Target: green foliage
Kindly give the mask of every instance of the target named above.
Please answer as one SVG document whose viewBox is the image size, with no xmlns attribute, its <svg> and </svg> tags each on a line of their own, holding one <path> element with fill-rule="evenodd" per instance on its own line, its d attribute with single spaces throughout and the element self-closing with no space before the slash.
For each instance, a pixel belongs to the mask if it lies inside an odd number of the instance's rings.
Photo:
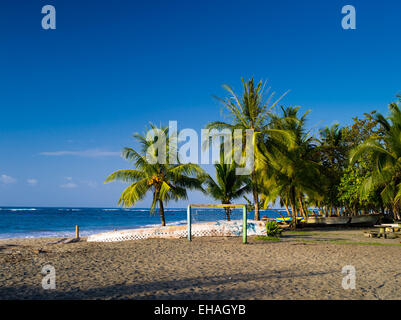
<svg viewBox="0 0 401 320">
<path fill-rule="evenodd" d="M 317 207 L 320 213 L 337 214 L 352 213 L 357 214 L 365 211 L 382 212 L 386 209 L 394 213 L 395 218 L 401 219 L 401 114 L 399 102 L 390 104 L 387 118 L 375 111 L 364 113 L 362 118 L 354 117 L 351 126 L 341 127 L 337 124 L 322 129 L 315 134 L 306 127 L 309 111 L 300 114 L 300 107 L 280 107 L 278 114 L 275 108 L 284 95 L 276 99 L 262 81 L 255 83 L 253 78 L 246 82 L 242 78 L 243 90 L 238 96 L 231 87 L 223 85 L 228 94 L 226 98 L 216 98 L 223 104 L 232 120 L 228 122 L 212 122 L 207 125 L 207 129 L 253 129 L 255 163 L 252 173 L 248 176 L 236 175 L 236 164 L 225 164 L 222 156 L 220 163 L 215 165 L 216 175 L 214 179 L 195 164 L 177 164 L 169 163 L 170 146 L 176 143 L 167 137 L 166 163 L 151 161 L 159 158 L 159 152 L 155 146 L 157 138 L 149 139 L 138 134 L 134 136 L 141 146 L 141 150 L 137 151 L 130 148 L 123 149 L 122 156 L 133 164 L 134 168 L 119 170 L 111 174 L 105 182 L 120 180 L 130 184 L 122 193 L 118 204 L 125 206 L 133 206 L 149 192 L 153 195 L 151 212 L 155 211 L 156 205 L 160 207 L 161 220 L 164 225 L 163 204 L 171 200 L 187 199 L 187 190 L 192 189 L 202 190 L 223 204 L 229 204 L 235 199 L 242 197 L 246 200 L 248 212 L 254 209 L 255 219 L 259 221 L 259 208 L 279 203 L 286 208 L 287 213 L 293 217 L 292 222 L 296 228 L 296 216 L 306 216 L 310 214 L 309 207 Z M 281 232 L 277 224 L 269 222 L 266 226 L 268 236 L 274 236 Z M 157 128 L 151 124 L 151 129 L 156 129 L 168 136 L 168 128 Z M 230 210 L 226 208 L 227 219 L 230 220 Z M 245 196 L 251 192 L 253 202 Z"/>
<path fill-rule="evenodd" d="M 366 180 L 371 174 L 371 169 L 368 162 L 364 161 L 360 161 L 357 165 L 351 165 L 345 170 L 344 174 L 341 178 L 340 184 L 338 187 L 338 193 L 339 191 L 338 199 L 343 205 L 354 213 L 361 207 L 367 207 L 372 204 L 376 204 L 377 200 L 375 190 L 371 190 L 367 192 L 361 192 L 363 186 Z"/>
<path fill-rule="evenodd" d="M 339 185 L 341 177 L 348 162 L 347 153 L 347 146 L 343 137 L 344 128 L 340 128 L 338 124 L 335 124 L 330 127 L 326 127 L 320 131 L 320 140 L 317 149 L 319 153 L 320 162 L 321 162 L 322 183 L 324 198 L 318 203 L 322 206 L 327 206 L 331 208 L 340 206 L 338 198 L 338 190 L 337 186 Z"/>
<path fill-rule="evenodd" d="M 327 176 L 337 179 L 331 179 L 327 194 L 330 199 L 335 194 L 338 201 L 332 201 L 337 206 L 344 206 L 348 213 L 357 214 L 361 208 L 363 210 L 370 209 L 379 210 L 381 206 L 380 196 L 377 188 L 371 190 L 367 192 L 362 192 L 364 184 L 372 173 L 373 163 L 372 152 L 366 150 L 357 161 L 349 164 L 349 155 L 352 150 L 364 143 L 373 136 L 382 137 L 384 133 L 382 126 L 380 124 L 376 110 L 369 113 L 365 113 L 363 118 L 354 117 L 352 125 L 342 128 L 341 132 L 342 138 L 341 149 L 342 147 L 342 156 L 338 157 L 337 164 L 342 164 L 342 169 L 339 165 L 334 172 L 337 172 L 336 177 L 330 174 Z"/>
<path fill-rule="evenodd" d="M 253 129 L 257 132 L 262 132 L 267 121 L 269 120 L 272 110 L 277 104 L 286 94 L 286 93 L 274 101 L 272 101 L 275 93 L 273 92 L 268 95 L 270 96 L 264 97 L 270 88 L 266 89 L 266 83 L 259 81 L 256 85 L 253 78 L 248 80 L 246 83 L 242 77 L 243 91 L 241 96 L 237 95 L 231 87 L 225 84 L 222 87 L 228 92 L 229 96 L 223 99 L 218 97 L 214 97 L 221 102 L 228 111 L 232 119 L 232 123 L 217 122 L 213 122 L 208 125 L 208 128 L 232 128 Z"/>
<path fill-rule="evenodd" d="M 382 114 L 377 114 L 375 118 L 382 128 L 382 134 L 373 135 L 352 150 L 350 154 L 350 165 L 366 160 L 367 155 L 371 157 L 371 161 L 368 162 L 371 172 L 369 176 L 365 178 L 361 190 L 361 195 L 367 197 L 373 192 L 380 191 L 380 197 L 383 203 L 391 208 L 395 219 L 401 219 L 400 209 L 401 207 L 401 111 L 397 103 L 393 103 L 389 105 L 390 114 L 387 119 Z M 401 103 L 401 96 L 398 101 Z"/>
<path fill-rule="evenodd" d="M 242 196 L 251 190 L 251 182 L 249 176 L 241 175 L 236 175 L 236 165 L 234 161 L 230 164 L 225 164 L 223 156 L 221 156 L 220 163 L 214 165 L 216 172 L 216 181 L 210 175 L 206 175 L 205 177 L 206 193 L 216 200 L 220 200 L 222 204 L 231 204 L 231 201 L 238 198 Z M 230 208 L 225 208 L 226 217 L 229 222 L 230 219 Z"/>
<path fill-rule="evenodd" d="M 271 133 L 265 140 L 256 159 L 256 168 L 258 175 L 261 179 L 260 185 L 263 187 L 262 192 L 262 197 L 266 208 L 270 203 L 274 203 L 278 197 L 286 208 L 291 207 L 293 217 L 299 213 L 305 215 L 307 211 L 305 200 L 307 198 L 319 199 L 321 196 L 321 167 L 317 153 L 315 138 L 305 128 L 307 112 L 299 116 L 299 107 L 294 107 L 282 108 L 282 116 L 276 115 L 272 116 L 269 128 L 272 130 L 276 130 L 275 134 Z"/>
<path fill-rule="evenodd" d="M 273 109 L 286 94 L 285 93 L 277 99 L 273 99 L 275 94 L 274 92 L 269 93 L 270 88 L 266 88 L 266 83 L 260 81 L 256 84 L 253 78 L 246 82 L 242 77 L 243 90 L 241 95 L 236 94 L 232 88 L 226 84 L 222 87 L 227 91 L 228 96 L 224 98 L 216 97 L 228 112 L 228 115 L 231 119 L 231 123 L 217 121 L 209 123 L 207 126 L 208 129 L 216 128 L 217 129 L 225 128 L 234 129 L 252 129 L 254 133 L 255 148 L 254 150 L 256 155 L 258 152 L 258 146 L 268 132 L 267 124 L 270 118 Z M 259 220 L 259 178 L 254 170 L 251 175 L 253 202 L 254 204 L 255 220 Z"/>
<path fill-rule="evenodd" d="M 255 206 L 253 202 L 244 195 L 243 198 L 247 203 L 246 206 L 248 212 L 253 211 Z M 261 200 L 257 203 L 259 203 L 259 208 L 263 208 L 264 204 L 262 200 Z"/>
<path fill-rule="evenodd" d="M 266 235 L 269 237 L 277 237 L 281 235 L 282 231 L 282 229 L 281 229 L 276 221 L 268 221 L 266 224 Z"/>
<path fill-rule="evenodd" d="M 247 202 L 246 207 L 247 211 L 249 212 L 253 210 L 254 210 L 254 204 L 245 196 L 243 196 L 244 200 Z"/>
<path fill-rule="evenodd" d="M 166 140 L 166 163 L 157 162 L 159 150 L 155 147 L 158 137 L 149 138 L 145 135 L 135 134 L 134 137 L 140 144 L 142 151 L 138 152 L 131 148 L 123 148 L 122 157 L 134 165 L 135 169 L 124 169 L 116 171 L 107 177 L 105 183 L 119 180 L 130 184 L 123 192 L 117 204 L 127 207 L 133 206 L 139 201 L 143 199 L 148 192 L 153 193 L 153 200 L 151 206 L 151 213 L 154 213 L 157 205 L 159 205 L 162 225 L 165 225 L 163 204 L 171 200 L 177 201 L 178 200 L 187 199 L 187 189 L 194 189 L 203 190 L 202 187 L 204 172 L 198 165 L 190 163 L 186 164 L 170 164 L 168 152 L 170 140 Z M 151 129 L 155 132 L 163 133 L 166 138 L 168 137 L 168 128 L 158 128 L 151 124 Z"/>
<path fill-rule="evenodd" d="M 383 136 L 384 132 L 383 127 L 380 125 L 379 120 L 382 116 L 378 116 L 377 111 L 372 111 L 369 113 L 363 113 L 363 118 L 361 119 L 357 117 L 353 117 L 353 125 L 342 128 L 342 134 L 344 142 L 347 147 L 348 151 L 356 147 L 364 142 L 368 139 L 373 136 Z"/>
</svg>

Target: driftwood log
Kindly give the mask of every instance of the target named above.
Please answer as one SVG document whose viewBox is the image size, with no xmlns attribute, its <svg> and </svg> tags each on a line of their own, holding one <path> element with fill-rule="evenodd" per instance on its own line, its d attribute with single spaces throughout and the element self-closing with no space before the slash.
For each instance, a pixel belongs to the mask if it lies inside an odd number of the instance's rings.
<svg viewBox="0 0 401 320">
<path fill-rule="evenodd" d="M 63 244 L 73 243 L 81 241 L 80 240 L 80 238 L 71 238 L 69 239 L 65 239 L 67 240 L 63 241 Z"/>
<path fill-rule="evenodd" d="M 61 238 L 63 239 L 59 239 L 55 241 L 53 241 L 46 243 L 46 245 L 61 244 L 66 244 L 78 242 L 80 241 L 80 238 Z"/>
</svg>

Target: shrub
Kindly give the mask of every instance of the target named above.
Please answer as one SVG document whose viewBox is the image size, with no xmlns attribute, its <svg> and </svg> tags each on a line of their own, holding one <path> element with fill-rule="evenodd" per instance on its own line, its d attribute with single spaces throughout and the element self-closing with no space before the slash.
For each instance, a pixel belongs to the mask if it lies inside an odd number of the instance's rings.
<svg viewBox="0 0 401 320">
<path fill-rule="evenodd" d="M 279 226 L 276 221 L 268 221 L 266 224 L 266 235 L 269 237 L 276 237 L 281 235 L 282 230 Z"/>
</svg>

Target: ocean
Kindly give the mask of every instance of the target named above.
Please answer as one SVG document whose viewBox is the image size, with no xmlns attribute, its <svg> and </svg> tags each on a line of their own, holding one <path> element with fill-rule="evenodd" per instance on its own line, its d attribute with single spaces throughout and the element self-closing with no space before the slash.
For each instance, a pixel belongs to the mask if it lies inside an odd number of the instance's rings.
<svg viewBox="0 0 401 320">
<path fill-rule="evenodd" d="M 32 207 L 28 208 L 0 207 L 0 238 L 31 238 L 54 237 L 68 237 L 75 236 L 75 225 L 79 226 L 81 236 L 86 236 L 97 233 L 109 231 L 160 226 L 160 218 L 158 209 L 152 216 L 148 208 L 133 208 L 129 209 L 117 208 L 64 208 Z M 193 223 L 200 222 L 223 220 L 225 219 L 224 210 L 219 208 L 192 208 Z M 166 225 L 177 225 L 186 224 L 186 208 L 167 208 L 165 212 Z M 261 217 L 266 216 L 270 218 L 276 218 L 281 216 L 273 210 L 261 210 Z M 231 219 L 242 219 L 242 209 L 234 209 L 231 214 Z M 248 219 L 253 219 L 253 212 L 248 212 Z M 284 209 L 277 209 L 285 216 L 287 215 Z"/>
</svg>

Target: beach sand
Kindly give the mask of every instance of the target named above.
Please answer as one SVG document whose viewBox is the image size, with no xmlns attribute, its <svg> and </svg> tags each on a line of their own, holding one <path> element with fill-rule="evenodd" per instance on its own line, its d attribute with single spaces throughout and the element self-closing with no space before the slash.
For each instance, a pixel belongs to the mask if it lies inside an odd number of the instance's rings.
<svg viewBox="0 0 401 320">
<path fill-rule="evenodd" d="M 240 238 L 195 238 L 191 243 L 184 239 L 154 239 L 109 243 L 90 243 L 83 241 L 78 243 L 45 245 L 52 239 L 0 239 L 0 299 L 7 299 L 401 299 L 401 252 L 400 239 L 388 240 L 368 239 L 363 236 L 362 230 L 315 230 L 310 232 L 286 232 L 281 242 L 262 241 L 249 237 L 249 244 L 243 245 Z M 56 290 L 44 290 L 41 286 L 42 277 L 41 270 L 45 264 L 54 265 L 56 272 Z M 356 267 L 356 288 L 347 290 L 342 288 L 342 268 L 347 265 Z"/>
</svg>

